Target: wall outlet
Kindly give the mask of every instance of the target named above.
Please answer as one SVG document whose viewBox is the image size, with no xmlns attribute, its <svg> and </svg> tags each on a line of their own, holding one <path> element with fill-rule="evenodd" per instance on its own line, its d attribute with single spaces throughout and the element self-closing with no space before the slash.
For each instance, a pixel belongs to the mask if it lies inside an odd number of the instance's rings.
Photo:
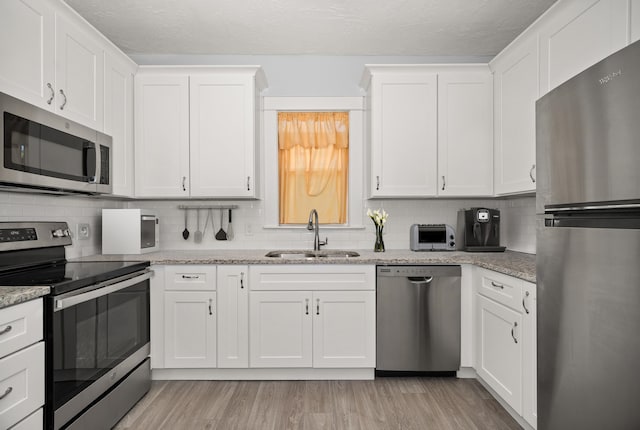
<svg viewBox="0 0 640 430">
<path fill-rule="evenodd" d="M 76 235 L 79 240 L 86 240 L 90 238 L 90 225 L 87 223 L 79 223 L 77 226 L 77 235 Z"/>
</svg>

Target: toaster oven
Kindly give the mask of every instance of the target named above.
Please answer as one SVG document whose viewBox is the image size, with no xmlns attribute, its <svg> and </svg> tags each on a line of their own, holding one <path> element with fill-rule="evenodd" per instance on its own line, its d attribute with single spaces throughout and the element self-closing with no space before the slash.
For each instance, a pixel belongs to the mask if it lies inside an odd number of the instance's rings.
<svg viewBox="0 0 640 430">
<path fill-rule="evenodd" d="M 413 251 L 453 251 L 456 249 L 455 236 L 455 231 L 452 226 L 445 224 L 413 224 L 410 229 L 410 249 Z"/>
</svg>

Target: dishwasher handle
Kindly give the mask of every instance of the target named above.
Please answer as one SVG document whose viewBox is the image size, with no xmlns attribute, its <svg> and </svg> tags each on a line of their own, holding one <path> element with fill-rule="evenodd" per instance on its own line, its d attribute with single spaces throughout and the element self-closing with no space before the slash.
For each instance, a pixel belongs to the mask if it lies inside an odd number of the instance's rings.
<svg viewBox="0 0 640 430">
<path fill-rule="evenodd" d="M 428 284 L 432 282 L 433 278 L 433 276 L 427 276 L 429 277 L 424 276 L 426 277 L 409 277 L 407 278 L 409 282 L 415 285 Z"/>
</svg>

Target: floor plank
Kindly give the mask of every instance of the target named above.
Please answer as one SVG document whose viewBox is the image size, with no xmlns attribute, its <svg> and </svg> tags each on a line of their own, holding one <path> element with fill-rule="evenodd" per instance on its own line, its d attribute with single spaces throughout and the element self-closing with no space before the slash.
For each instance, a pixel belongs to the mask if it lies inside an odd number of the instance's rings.
<svg viewBox="0 0 640 430">
<path fill-rule="evenodd" d="M 116 425 L 116 430 L 195 430 L 232 429 L 289 430 L 467 430 L 513 430 L 521 427 L 476 380 L 432 377 L 384 377 L 371 381 L 153 381 L 150 392 Z"/>
</svg>

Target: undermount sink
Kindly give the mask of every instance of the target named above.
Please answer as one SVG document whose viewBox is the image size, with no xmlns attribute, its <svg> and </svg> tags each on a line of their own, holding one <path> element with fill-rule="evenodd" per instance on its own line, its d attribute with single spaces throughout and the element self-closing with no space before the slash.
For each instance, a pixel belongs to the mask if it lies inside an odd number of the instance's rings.
<svg viewBox="0 0 640 430">
<path fill-rule="evenodd" d="M 264 256 L 268 257 L 286 259 L 304 259 L 327 258 L 347 258 L 358 257 L 361 255 L 355 251 L 333 250 L 318 251 L 298 250 L 287 250 L 285 251 L 273 251 L 269 252 Z"/>
</svg>

